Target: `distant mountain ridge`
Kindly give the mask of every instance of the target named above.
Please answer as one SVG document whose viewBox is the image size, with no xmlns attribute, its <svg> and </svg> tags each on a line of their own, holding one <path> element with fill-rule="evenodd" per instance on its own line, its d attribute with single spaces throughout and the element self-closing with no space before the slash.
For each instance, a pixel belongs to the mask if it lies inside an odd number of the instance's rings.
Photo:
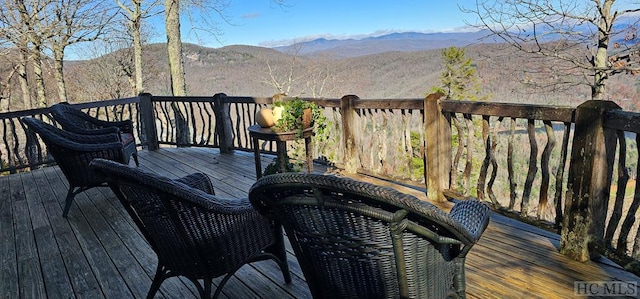
<svg viewBox="0 0 640 299">
<path fill-rule="evenodd" d="M 343 58 L 357 57 L 388 52 L 408 52 L 429 50 L 446 48 L 451 46 L 462 47 L 479 44 L 489 44 L 505 42 L 491 34 L 490 30 L 480 30 L 465 32 L 439 32 L 435 33 L 405 32 L 399 32 L 359 39 L 332 39 L 320 38 L 308 41 L 300 42 L 287 46 L 274 47 L 272 48 L 283 53 L 314 57 Z M 631 33 L 624 28 L 640 22 L 640 18 L 636 16 L 628 16 L 619 19 L 615 25 L 611 39 L 618 44 L 628 46 L 637 46 L 637 40 L 627 40 L 625 35 Z M 586 36 L 592 34 L 593 30 L 588 23 L 570 29 L 584 32 Z M 560 36 L 550 34 L 543 38 L 543 40 L 550 41 Z M 578 42 L 585 42 L 578 38 Z"/>
<path fill-rule="evenodd" d="M 274 47 L 274 49 L 284 53 L 298 53 L 298 55 L 309 56 L 339 58 L 356 57 L 395 51 L 408 52 L 428 50 L 444 48 L 452 46 L 461 47 L 481 43 L 492 43 L 493 41 L 487 38 L 489 35 L 489 31 L 477 31 L 471 32 L 433 33 L 407 32 L 392 33 L 374 37 L 368 37 L 361 39 L 330 39 L 320 38 L 287 46 Z"/>
</svg>

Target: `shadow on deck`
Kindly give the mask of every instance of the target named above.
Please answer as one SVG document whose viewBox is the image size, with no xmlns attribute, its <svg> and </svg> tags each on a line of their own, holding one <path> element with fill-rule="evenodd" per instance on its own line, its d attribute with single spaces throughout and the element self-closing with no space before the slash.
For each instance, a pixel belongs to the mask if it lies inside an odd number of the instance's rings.
<svg viewBox="0 0 640 299">
<path fill-rule="evenodd" d="M 0 298 L 145 298 L 157 265 L 155 256 L 115 197 L 108 188 L 94 188 L 78 195 L 67 220 L 61 216 L 68 184 L 57 166 L 29 172 L 0 177 L 0 189 L 3 195 L 0 201 Z M 595 262 L 580 263 L 571 260 L 558 253 L 560 236 L 494 213 L 489 226 L 480 241 L 471 251 L 467 259 L 467 297 L 472 298 L 565 298 L 578 297 L 574 290 L 574 281 L 598 282 L 620 281 L 640 284 L 640 279 L 605 259 Z M 203 172 L 212 177 L 217 196 L 244 197 L 255 180 L 255 170 L 252 154 L 243 152 L 222 156 L 218 150 L 198 148 L 167 148 L 152 152 L 144 151 L 139 152 L 141 168 L 174 178 L 195 172 Z M 310 294 L 294 255 L 289 251 L 293 282 L 285 285 L 281 274 L 273 261 L 258 262 L 241 268 L 224 288 L 221 298 L 310 298 Z M 163 284 L 157 297 L 176 298 L 193 298 L 197 292 L 187 279 L 171 278 Z M 392 187 L 426 200 L 424 193 L 419 190 L 364 176 L 354 178 Z M 340 174 L 338 170 L 315 166 L 316 171 Z M 446 203 L 439 206 L 446 210 L 452 206 Z M 266 158 L 262 160 L 265 165 L 272 159 Z"/>
</svg>

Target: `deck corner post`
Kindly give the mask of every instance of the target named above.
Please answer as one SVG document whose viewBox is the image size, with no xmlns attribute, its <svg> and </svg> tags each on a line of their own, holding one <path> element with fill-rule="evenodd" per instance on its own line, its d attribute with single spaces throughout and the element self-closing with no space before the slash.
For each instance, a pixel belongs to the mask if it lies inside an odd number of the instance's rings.
<svg viewBox="0 0 640 299">
<path fill-rule="evenodd" d="M 227 154 L 234 152 L 233 138 L 234 140 L 233 132 L 233 128 L 231 119 L 230 114 L 230 104 L 226 100 L 227 95 L 223 93 L 218 93 L 214 95 L 214 112 L 216 121 L 215 128 L 218 135 L 219 141 L 220 152 Z"/>
<path fill-rule="evenodd" d="M 616 133 L 603 127 L 606 111 L 621 109 L 618 105 L 611 101 L 591 100 L 577 106 L 575 114 L 575 127 L 569 167 L 564 216 L 562 222 L 560 246 L 561 253 L 575 260 L 583 262 L 599 257 L 604 234 L 616 144 Z"/>
<path fill-rule="evenodd" d="M 451 120 L 450 115 L 443 113 L 441 107 L 441 100 L 445 95 L 441 93 L 435 93 L 427 96 L 424 101 L 425 149 L 425 178 L 427 194 L 428 199 L 432 201 L 443 202 L 447 200 L 442 192 L 450 188 L 451 168 L 452 161 L 451 134 Z"/>
<path fill-rule="evenodd" d="M 139 104 L 140 121 L 142 136 L 140 136 L 143 147 L 151 151 L 159 149 L 159 144 L 157 135 L 157 131 L 152 100 L 152 95 L 149 93 L 141 93 L 139 96 L 140 101 Z"/>
<path fill-rule="evenodd" d="M 355 95 L 346 95 L 341 98 L 340 103 L 342 126 L 343 131 L 342 138 L 343 163 L 345 170 L 349 173 L 356 173 L 360 165 L 355 135 L 360 131 L 357 129 L 358 124 L 357 115 L 354 106 L 354 101 L 359 99 L 359 97 Z"/>
</svg>

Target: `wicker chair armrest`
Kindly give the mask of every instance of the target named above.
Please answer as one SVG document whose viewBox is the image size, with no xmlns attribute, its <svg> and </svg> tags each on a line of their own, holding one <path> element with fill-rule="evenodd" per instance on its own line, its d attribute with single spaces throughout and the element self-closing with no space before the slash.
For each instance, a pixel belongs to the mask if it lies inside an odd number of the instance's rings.
<svg viewBox="0 0 640 299">
<path fill-rule="evenodd" d="M 95 124 L 97 126 L 104 128 L 110 127 L 114 127 L 118 128 L 121 132 L 126 133 L 133 133 L 133 124 L 131 120 L 114 121 L 110 121 L 102 120 L 95 118 L 91 117 L 91 122 Z"/>
<path fill-rule="evenodd" d="M 95 157 L 103 156 L 99 152 L 114 151 L 122 152 L 122 144 L 119 142 L 97 143 L 83 143 L 72 141 L 67 141 L 64 146 L 72 150 L 80 152 L 87 152 L 96 153 Z"/>
<path fill-rule="evenodd" d="M 108 127 L 103 127 L 95 129 L 85 129 L 77 127 L 72 128 L 74 129 L 69 129 L 68 131 L 78 134 L 88 135 L 92 135 L 113 134 L 118 134 L 121 132 L 120 128 L 114 126 L 110 126 Z"/>
<path fill-rule="evenodd" d="M 476 243 L 480 238 L 480 237 L 488 225 L 490 217 L 490 212 L 488 207 L 480 201 L 473 199 L 475 200 L 466 200 L 457 202 L 449 213 L 450 217 L 460 224 L 464 229 L 471 242 Z"/>
<path fill-rule="evenodd" d="M 185 184 L 190 187 L 198 189 L 203 191 L 209 194 L 215 195 L 215 192 L 212 183 L 210 179 L 206 174 L 202 173 L 193 173 L 176 180 L 175 181 Z"/>
<path fill-rule="evenodd" d="M 80 143 L 94 144 L 111 143 L 117 142 L 122 146 L 119 134 L 112 133 L 104 134 L 82 134 L 65 131 L 60 131 L 56 133 L 61 135 L 65 138 L 72 141 Z"/>
</svg>

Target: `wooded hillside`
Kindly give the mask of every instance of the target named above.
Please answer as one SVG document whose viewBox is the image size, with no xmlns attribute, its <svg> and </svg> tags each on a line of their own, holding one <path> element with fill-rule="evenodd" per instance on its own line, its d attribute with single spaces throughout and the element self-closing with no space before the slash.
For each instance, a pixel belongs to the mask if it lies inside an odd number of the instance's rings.
<svg viewBox="0 0 640 299">
<path fill-rule="evenodd" d="M 282 53 L 274 49 L 248 46 L 229 46 L 221 48 L 208 48 L 185 43 L 184 48 L 187 88 L 189 95 L 211 95 L 222 92 L 230 95 L 253 96 L 270 96 L 281 91 L 287 91 L 293 96 L 337 98 L 347 94 L 355 94 L 362 98 L 423 98 L 433 86 L 439 84 L 439 77 L 443 67 L 440 49 L 411 52 L 390 52 L 358 57 L 335 59 L 328 57 L 306 57 L 299 55 Z M 538 103 L 556 105 L 575 105 L 590 98 L 590 91 L 586 85 L 555 85 L 564 78 L 554 78 L 544 61 L 528 58 L 503 49 L 498 45 L 483 44 L 464 47 L 466 54 L 474 60 L 482 89 L 494 102 Z M 67 63 L 66 73 L 70 100 L 75 102 L 132 96 L 125 74 L 127 69 L 121 67 L 129 58 L 125 50 L 92 60 Z M 145 76 L 145 91 L 155 95 L 170 95 L 170 88 L 165 44 L 154 44 L 146 47 L 144 52 Z M 640 80 L 635 76 L 622 74 L 611 78 L 609 89 L 611 99 L 627 109 L 637 111 L 640 100 Z M 541 88 L 541 79 L 546 86 Z M 51 93 L 53 103 L 55 94 Z"/>
</svg>

